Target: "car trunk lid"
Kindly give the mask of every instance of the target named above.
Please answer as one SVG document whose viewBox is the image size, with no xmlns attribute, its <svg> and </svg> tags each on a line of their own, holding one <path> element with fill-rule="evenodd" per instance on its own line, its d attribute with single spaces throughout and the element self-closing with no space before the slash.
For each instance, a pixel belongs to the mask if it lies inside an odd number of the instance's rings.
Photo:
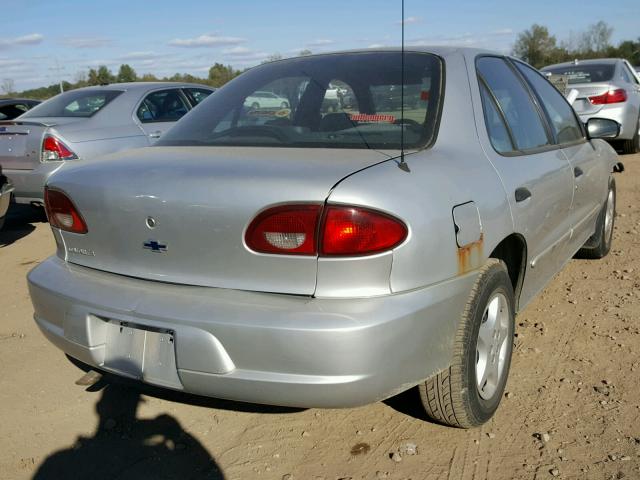
<svg viewBox="0 0 640 480">
<path fill-rule="evenodd" d="M 594 105 L 589 101 L 589 97 L 601 95 L 610 90 L 617 88 L 609 83 L 584 83 L 580 84 L 569 84 L 567 88 L 568 91 L 577 90 L 578 94 L 576 99 L 572 105 L 576 112 L 580 115 L 591 115 L 600 111 L 604 105 Z"/>
<path fill-rule="evenodd" d="M 78 118 L 69 118 L 47 117 L 45 118 L 32 118 L 21 120 L 20 118 L 8 121 L 0 121 L 0 163 L 6 170 L 32 170 L 41 163 L 42 143 L 46 133 L 56 133 L 55 127 L 77 122 Z"/>
<path fill-rule="evenodd" d="M 250 251 L 244 244 L 245 229 L 258 212 L 270 206 L 291 202 L 323 203 L 334 185 L 347 175 L 390 158 L 374 150 L 347 150 L 238 147 L 151 147 L 114 155 L 109 158 L 63 169 L 50 182 L 51 187 L 65 191 L 76 205 L 88 226 L 88 233 L 83 235 L 63 232 L 67 261 L 97 269 L 129 276 L 172 283 L 307 295 L 315 293 L 317 258 L 312 256 L 258 254 Z"/>
</svg>

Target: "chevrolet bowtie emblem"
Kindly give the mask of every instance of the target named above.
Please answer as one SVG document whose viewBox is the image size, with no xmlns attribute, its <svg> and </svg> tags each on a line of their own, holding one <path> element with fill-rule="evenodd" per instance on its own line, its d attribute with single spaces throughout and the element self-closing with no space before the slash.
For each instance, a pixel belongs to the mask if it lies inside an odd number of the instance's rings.
<svg viewBox="0 0 640 480">
<path fill-rule="evenodd" d="M 159 253 L 166 252 L 167 250 L 167 245 L 163 244 L 160 243 L 154 240 L 150 240 L 148 241 L 143 243 L 143 247 L 146 249 L 150 250 L 154 253 Z"/>
</svg>

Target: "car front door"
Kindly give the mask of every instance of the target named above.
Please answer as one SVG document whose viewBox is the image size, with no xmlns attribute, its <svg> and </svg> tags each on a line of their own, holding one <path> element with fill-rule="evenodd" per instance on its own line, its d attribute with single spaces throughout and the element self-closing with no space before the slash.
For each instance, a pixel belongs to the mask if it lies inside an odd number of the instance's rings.
<svg viewBox="0 0 640 480">
<path fill-rule="evenodd" d="M 597 149 L 588 141 L 575 113 L 564 97 L 538 72 L 527 65 L 517 61 L 513 62 L 526 79 L 536 96 L 543 110 L 554 135 L 555 142 L 562 146 L 562 151 L 566 155 L 572 169 L 574 180 L 574 193 L 571 211 L 572 234 L 570 240 L 570 249 L 572 254 L 578 251 L 593 233 L 596 220 L 604 202 L 608 185 L 602 180 L 608 178 L 608 163 L 601 158 L 601 151 Z"/>
<path fill-rule="evenodd" d="M 515 231 L 524 237 L 527 247 L 527 270 L 520 297 L 520 305 L 524 306 L 548 281 L 558 271 L 570 256 L 568 246 L 571 229 L 570 214 L 573 192 L 573 174 L 568 161 L 560 148 L 554 144 L 550 130 L 523 79 L 505 58 L 492 56 L 482 56 L 476 59 L 477 82 L 484 115 L 478 116 L 479 128 L 481 142 L 488 157 L 500 176 L 509 201 Z"/>
<path fill-rule="evenodd" d="M 145 95 L 138 107 L 135 114 L 139 122 L 141 127 L 147 136 L 150 144 L 154 143 L 178 120 L 190 110 L 189 103 L 179 88 L 169 88 L 171 89 L 156 90 Z"/>
</svg>

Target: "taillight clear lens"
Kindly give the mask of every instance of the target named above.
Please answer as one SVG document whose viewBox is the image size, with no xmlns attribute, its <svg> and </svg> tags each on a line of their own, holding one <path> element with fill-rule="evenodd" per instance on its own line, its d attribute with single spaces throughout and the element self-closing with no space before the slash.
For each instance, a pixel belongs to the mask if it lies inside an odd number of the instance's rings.
<svg viewBox="0 0 640 480">
<path fill-rule="evenodd" d="M 45 186 L 45 208 L 50 225 L 57 228 L 74 233 L 83 234 L 87 233 L 88 231 L 85 221 L 70 199 L 65 194 L 60 191 L 50 189 Z"/>
<path fill-rule="evenodd" d="M 589 101 L 594 105 L 600 105 L 617 103 L 621 103 L 627 101 L 627 92 L 623 89 L 616 89 L 614 90 L 610 90 L 601 95 L 589 97 Z"/>
<path fill-rule="evenodd" d="M 63 142 L 56 137 L 51 135 L 46 135 L 43 141 L 42 152 L 42 161 L 71 160 L 78 158 L 75 153 L 68 148 Z"/>
<path fill-rule="evenodd" d="M 245 235 L 245 242 L 250 249 L 262 253 L 304 255 L 337 256 L 358 256 L 369 255 L 389 250 L 396 247 L 406 239 L 409 230 L 403 222 L 389 215 L 365 208 L 350 206 L 324 206 L 316 204 L 300 204 L 298 205 L 284 205 L 271 208 L 259 214 L 250 224 Z"/>
<path fill-rule="evenodd" d="M 323 217 L 322 235 L 320 251 L 320 255 L 327 256 L 356 256 L 373 254 L 393 249 L 406 239 L 408 231 L 406 225 L 398 219 L 383 213 L 358 207 L 340 206 L 328 206 L 325 210 Z"/>
<path fill-rule="evenodd" d="M 271 208 L 261 213 L 252 221 L 247 230 L 245 237 L 247 245 L 256 252 L 267 253 L 303 255 L 316 255 L 316 230 L 320 213 L 322 206 L 317 204 L 302 204 L 300 205 L 284 205 Z"/>
</svg>

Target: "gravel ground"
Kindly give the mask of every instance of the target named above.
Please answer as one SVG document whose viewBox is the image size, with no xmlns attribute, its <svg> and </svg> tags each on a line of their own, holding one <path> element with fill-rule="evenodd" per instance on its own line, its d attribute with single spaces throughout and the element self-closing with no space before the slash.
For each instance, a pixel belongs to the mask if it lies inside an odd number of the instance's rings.
<svg viewBox="0 0 640 480">
<path fill-rule="evenodd" d="M 573 260 L 517 318 L 517 340 L 507 393 L 494 419 L 481 428 L 464 431 L 427 423 L 418 407 L 415 389 L 386 401 L 359 408 L 339 410 L 300 410 L 250 405 L 174 393 L 105 377 L 90 388 L 74 384 L 85 372 L 46 341 L 34 324 L 24 275 L 55 250 L 48 226 L 29 208 L 13 212 L 0 236 L 0 477 L 6 479 L 39 478 L 97 478 L 326 479 L 542 479 L 547 478 L 640 479 L 640 327 L 638 323 L 640 288 L 640 155 L 621 157 L 628 170 L 617 176 L 618 212 L 613 251 L 602 261 Z"/>
</svg>

